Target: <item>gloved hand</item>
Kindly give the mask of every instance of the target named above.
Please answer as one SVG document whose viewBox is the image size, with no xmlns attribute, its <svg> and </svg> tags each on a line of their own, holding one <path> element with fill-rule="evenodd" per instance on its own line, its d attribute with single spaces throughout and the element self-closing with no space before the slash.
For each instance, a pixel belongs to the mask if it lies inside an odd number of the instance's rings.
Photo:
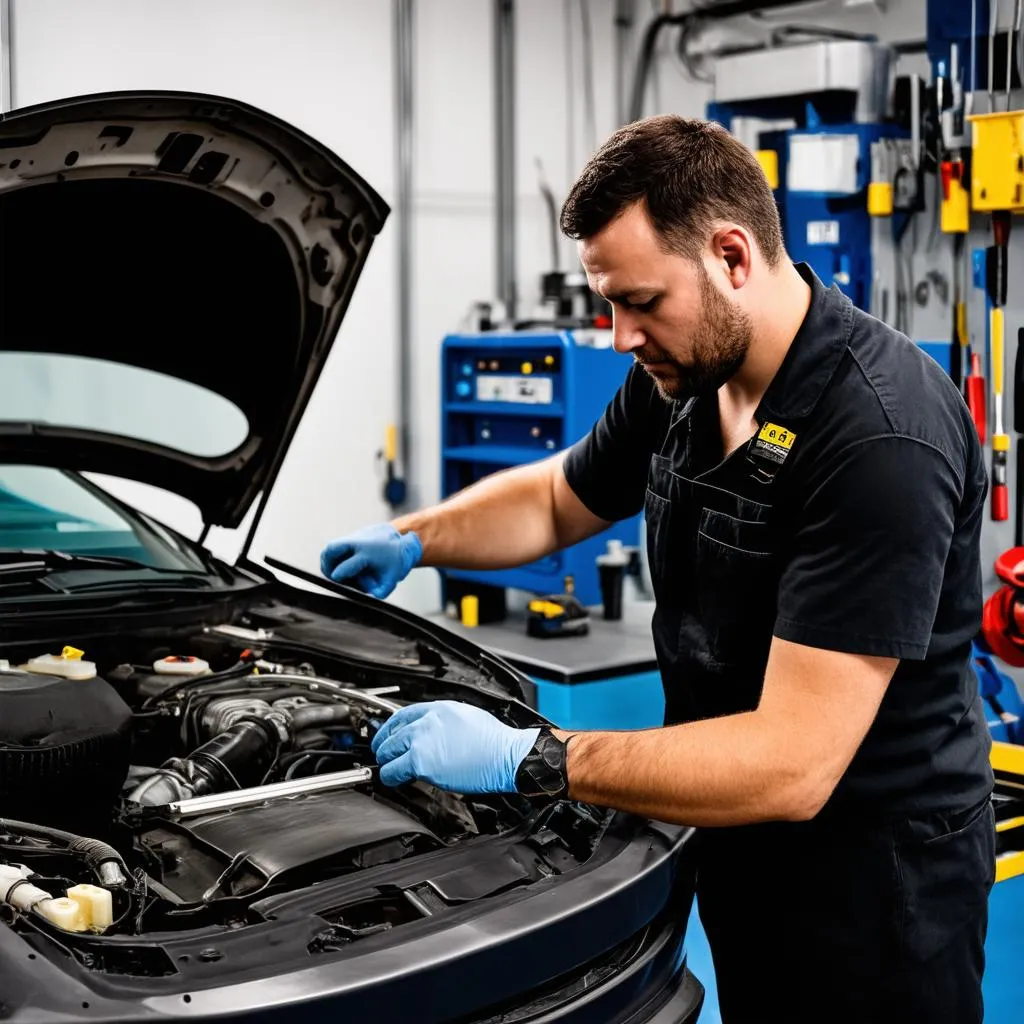
<svg viewBox="0 0 1024 1024">
<path fill-rule="evenodd" d="M 461 793 L 516 793 L 515 774 L 537 738 L 540 728 L 518 729 L 507 726 L 489 713 L 472 705 L 456 701 L 440 700 L 406 706 L 395 712 L 375 735 L 370 747 L 381 766 L 380 779 L 385 785 L 396 786 L 414 779 L 421 779 L 441 789 Z"/>
<path fill-rule="evenodd" d="M 377 599 L 385 599 L 419 562 L 423 554 L 422 542 L 414 532 L 400 534 L 392 525 L 384 523 L 364 528 L 352 534 L 330 541 L 321 553 L 321 570 L 324 575 L 338 583 L 350 582 Z"/>
</svg>

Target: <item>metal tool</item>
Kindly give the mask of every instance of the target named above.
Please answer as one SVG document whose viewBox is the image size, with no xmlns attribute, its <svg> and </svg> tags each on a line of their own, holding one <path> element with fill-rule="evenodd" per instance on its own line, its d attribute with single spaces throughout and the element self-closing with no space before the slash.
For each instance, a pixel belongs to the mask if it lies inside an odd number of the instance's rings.
<svg viewBox="0 0 1024 1024">
<path fill-rule="evenodd" d="M 1020 38 L 1022 15 L 1022 0 L 1016 0 L 1014 12 L 1012 31 L 1008 30 L 1007 37 L 1006 97 L 1007 112 L 1011 109 L 1010 96 L 1011 92 L 1013 61 L 1013 41 Z"/>
<path fill-rule="evenodd" d="M 260 786 L 229 792 L 208 795 L 171 803 L 167 805 L 168 812 L 180 818 L 188 818 L 221 811 L 227 811 L 260 804 L 272 799 L 291 798 L 314 793 L 347 789 L 371 782 L 374 770 L 369 766 L 340 772 Z"/>
<path fill-rule="evenodd" d="M 995 111 L 994 80 L 995 46 L 996 29 L 999 13 L 999 0 L 990 0 L 989 23 L 988 62 L 988 79 L 989 111 Z"/>
<path fill-rule="evenodd" d="M 966 329 L 966 306 L 962 289 L 961 268 L 966 236 L 958 233 L 953 235 L 953 316 L 952 331 L 953 351 L 951 355 L 951 376 L 959 389 L 966 394 L 966 382 L 971 372 L 971 357 L 969 341 Z"/>
<path fill-rule="evenodd" d="M 991 512 L 993 521 L 1006 521 L 1009 516 L 1007 473 L 1007 461 L 1011 441 L 1005 430 L 1004 420 L 1005 410 L 1004 385 L 1005 363 L 1004 309 L 1006 302 L 1008 272 L 1007 261 L 1011 216 L 1008 211 L 994 211 L 992 217 L 994 245 L 989 247 L 986 257 L 986 289 L 991 303 L 990 318 L 990 338 L 993 387 L 993 408 L 994 424 L 992 442 Z"/>
<path fill-rule="evenodd" d="M 529 601 L 527 612 L 527 632 L 530 636 L 541 639 L 566 636 L 581 636 L 589 633 L 590 623 L 590 616 L 585 606 L 574 595 L 574 583 L 571 577 L 565 579 L 565 593 L 547 596 Z"/>
<path fill-rule="evenodd" d="M 971 0 L 971 28 L 970 33 L 971 43 L 970 66 L 970 78 L 968 94 L 965 100 L 965 116 L 969 115 L 973 109 L 974 95 L 977 89 L 977 0 Z"/>
</svg>

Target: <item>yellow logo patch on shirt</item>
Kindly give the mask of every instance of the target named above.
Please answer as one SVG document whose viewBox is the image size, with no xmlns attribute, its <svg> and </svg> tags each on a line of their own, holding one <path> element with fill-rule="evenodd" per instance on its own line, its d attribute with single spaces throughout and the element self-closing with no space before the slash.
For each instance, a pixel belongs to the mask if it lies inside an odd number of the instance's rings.
<svg viewBox="0 0 1024 1024">
<path fill-rule="evenodd" d="M 756 438 L 755 447 L 759 454 L 780 464 L 785 460 L 796 439 L 796 434 L 787 428 L 769 422 L 763 425 Z"/>
</svg>

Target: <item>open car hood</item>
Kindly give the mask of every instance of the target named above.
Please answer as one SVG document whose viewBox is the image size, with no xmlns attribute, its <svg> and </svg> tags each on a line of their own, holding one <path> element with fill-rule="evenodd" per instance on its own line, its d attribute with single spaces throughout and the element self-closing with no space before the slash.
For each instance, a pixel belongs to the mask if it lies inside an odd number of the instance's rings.
<svg viewBox="0 0 1024 1024">
<path fill-rule="evenodd" d="M 126 92 L 78 97 L 15 111 L 0 119 L 0 446 L 0 459 L 129 477 L 180 494 L 195 503 L 207 524 L 237 527 L 258 493 L 271 485 L 328 353 L 370 249 L 390 209 L 351 167 L 310 137 L 261 110 L 224 98 L 173 92 Z"/>
</svg>

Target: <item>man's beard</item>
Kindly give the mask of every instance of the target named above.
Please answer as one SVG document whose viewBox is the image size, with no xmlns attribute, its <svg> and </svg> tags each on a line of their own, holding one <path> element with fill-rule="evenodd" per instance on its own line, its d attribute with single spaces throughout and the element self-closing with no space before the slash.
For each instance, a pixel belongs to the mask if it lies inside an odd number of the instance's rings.
<svg viewBox="0 0 1024 1024">
<path fill-rule="evenodd" d="M 666 377 L 649 372 L 662 398 L 669 402 L 699 394 L 715 392 L 738 371 L 746 356 L 753 333 L 753 327 L 748 314 L 731 303 L 717 290 L 707 274 L 703 272 L 700 282 L 702 306 L 701 318 L 690 340 L 690 359 L 685 364 L 649 342 L 634 355 L 641 365 L 662 363 L 672 367 L 673 372 Z"/>
</svg>

